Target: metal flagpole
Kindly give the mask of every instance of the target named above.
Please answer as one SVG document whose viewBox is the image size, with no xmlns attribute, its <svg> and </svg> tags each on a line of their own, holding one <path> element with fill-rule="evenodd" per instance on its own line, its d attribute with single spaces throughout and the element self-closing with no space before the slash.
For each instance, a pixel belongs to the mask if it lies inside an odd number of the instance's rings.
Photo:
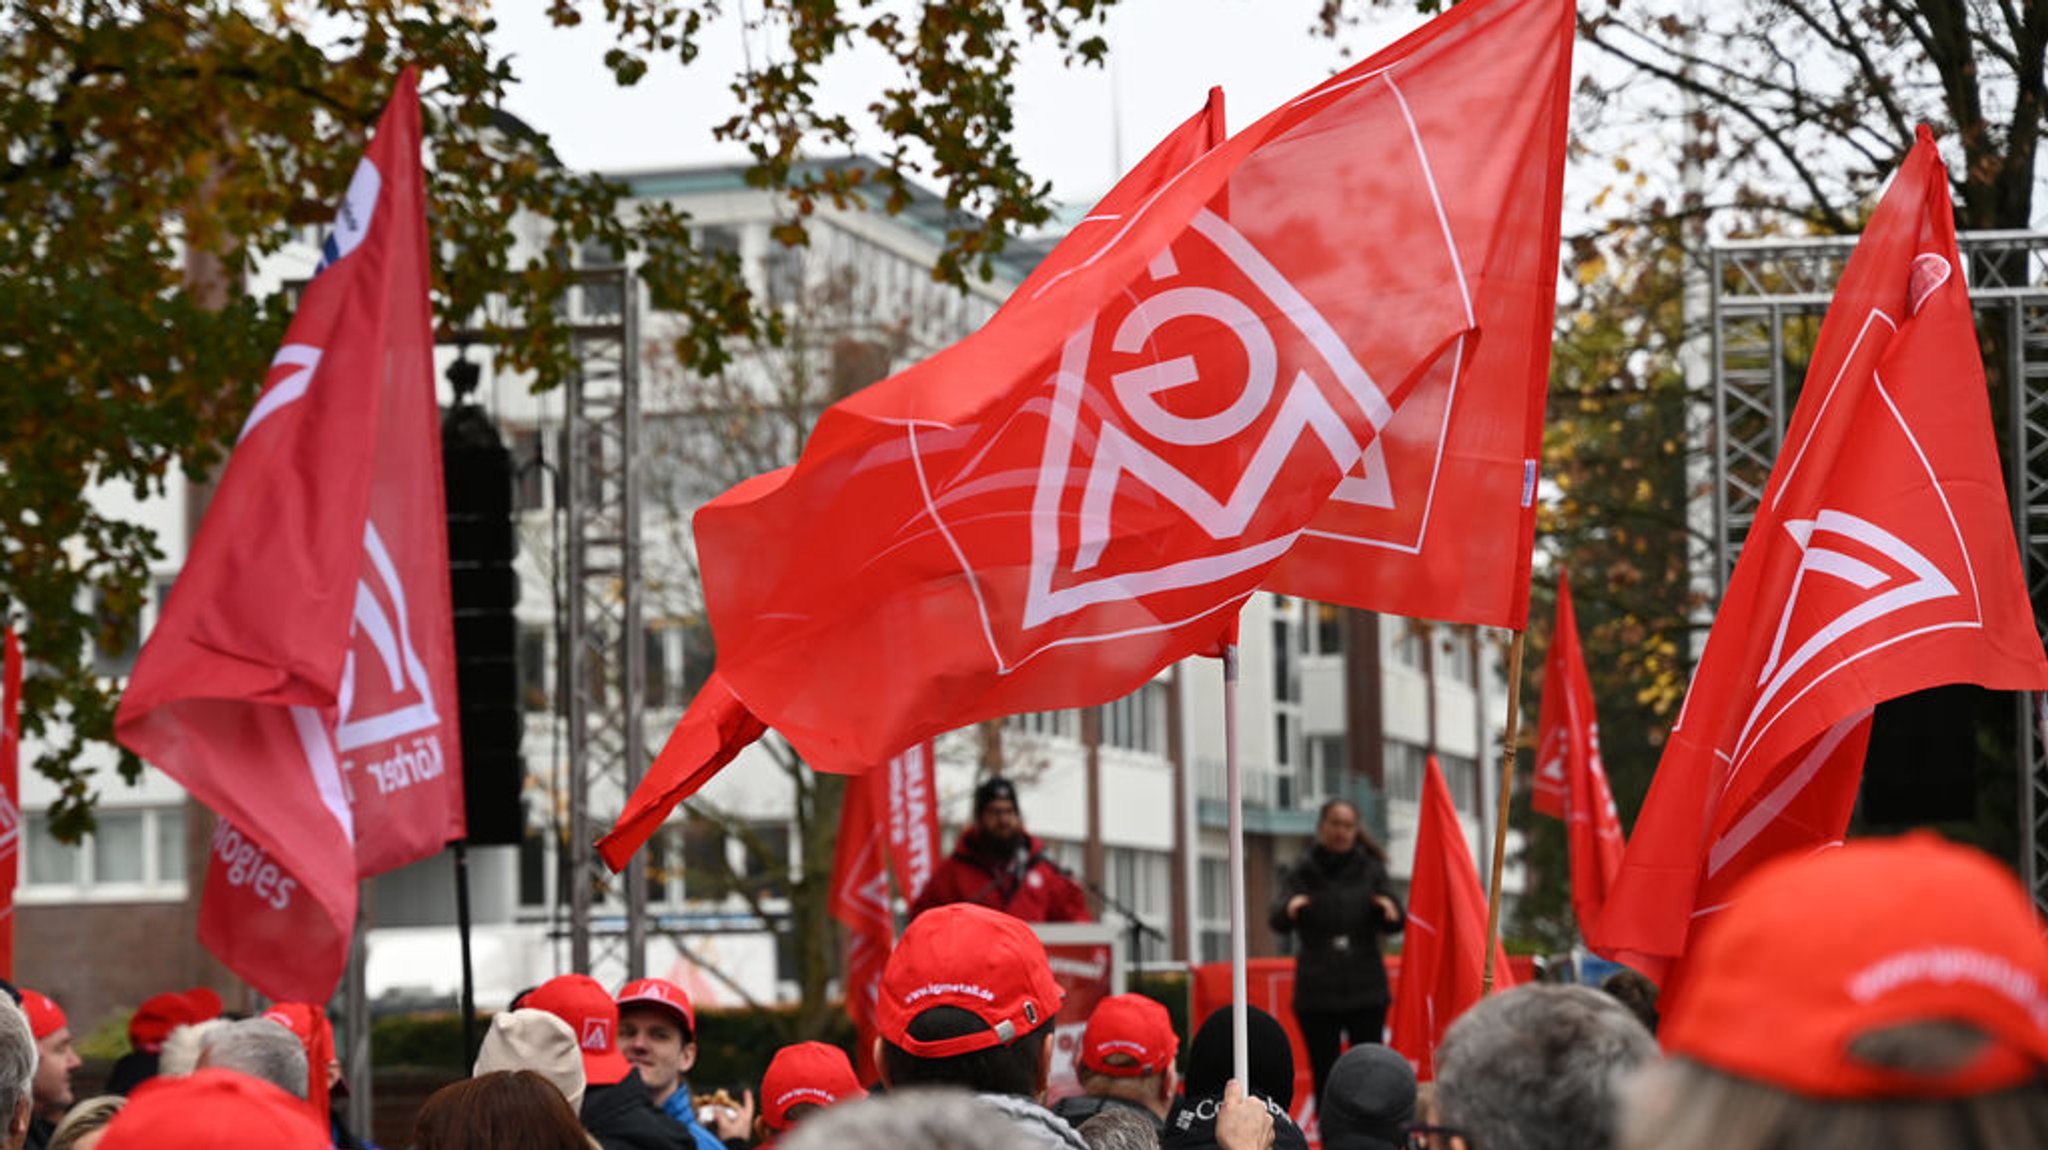
<svg viewBox="0 0 2048 1150">
<path fill-rule="evenodd" d="M 1495 957 L 1499 947 L 1500 914 L 1502 898 L 1501 889 L 1516 757 L 1525 632 L 1516 630 L 1513 635 L 1509 652 L 1507 709 L 1490 881 L 1488 892 L 1488 912 L 1481 996 L 1491 995 L 1495 981 Z"/>
<path fill-rule="evenodd" d="M 1224 647 L 1224 717 L 1226 748 L 1226 803 L 1228 810 L 1228 858 L 1231 947 L 1233 1068 L 1236 1079 L 1249 1092 L 1247 999 L 1247 942 L 1245 896 L 1243 807 L 1238 732 L 1239 650 L 1234 627 L 1230 639 Z"/>
</svg>

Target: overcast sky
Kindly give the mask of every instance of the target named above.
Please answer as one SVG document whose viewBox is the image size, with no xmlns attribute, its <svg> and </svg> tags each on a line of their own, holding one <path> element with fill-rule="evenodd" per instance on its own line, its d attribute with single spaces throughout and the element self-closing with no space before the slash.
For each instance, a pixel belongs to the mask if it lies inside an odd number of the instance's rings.
<svg viewBox="0 0 2048 1150">
<path fill-rule="evenodd" d="M 1411 8 L 1374 14 L 1374 24 L 1352 30 L 1336 43 L 1309 33 L 1316 0 L 1121 0 L 1107 23 L 1113 66 L 1064 68 L 1055 50 L 1033 49 L 1018 83 L 1015 142 L 1029 172 L 1052 182 L 1057 199 L 1092 202 L 1117 176 L 1118 132 L 1126 165 L 1199 107 L 1212 83 L 1225 86 L 1229 127 L 1236 130 L 1344 65 L 1343 46 L 1366 56 L 1421 22 Z M 712 140 L 711 128 L 735 107 L 726 86 L 748 57 L 739 21 L 729 16 L 705 36 L 703 52 L 691 66 L 659 61 L 636 88 L 619 89 L 601 60 L 614 37 L 595 13 L 583 27 L 559 30 L 548 23 L 542 3 L 523 0 L 496 6 L 499 48 L 515 55 L 514 70 L 522 80 L 506 107 L 550 136 L 561 158 L 573 168 L 620 171 L 744 159 L 742 151 Z M 827 74 L 823 105 L 850 113 L 865 107 L 887 76 L 886 68 L 870 58 L 839 66 Z M 727 5 L 758 12 L 757 4 Z"/>
</svg>

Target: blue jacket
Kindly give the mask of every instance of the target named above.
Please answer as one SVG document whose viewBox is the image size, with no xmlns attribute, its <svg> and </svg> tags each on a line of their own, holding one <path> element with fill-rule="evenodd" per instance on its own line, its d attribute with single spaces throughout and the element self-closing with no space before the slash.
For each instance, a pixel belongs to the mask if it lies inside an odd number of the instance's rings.
<svg viewBox="0 0 2048 1150">
<path fill-rule="evenodd" d="M 727 1150 L 723 1143 L 699 1121 L 693 1102 L 693 1095 L 686 1080 L 679 1083 L 676 1090 L 672 1092 L 662 1105 L 663 1110 L 687 1128 L 695 1142 L 697 1150 Z"/>
</svg>

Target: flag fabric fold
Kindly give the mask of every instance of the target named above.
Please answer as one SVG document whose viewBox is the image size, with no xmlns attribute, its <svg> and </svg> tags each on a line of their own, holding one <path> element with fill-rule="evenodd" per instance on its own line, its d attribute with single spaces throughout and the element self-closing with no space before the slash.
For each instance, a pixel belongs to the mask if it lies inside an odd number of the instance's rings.
<svg viewBox="0 0 2048 1150">
<path fill-rule="evenodd" d="M 1487 902 L 1469 845 L 1439 764 L 1433 755 L 1428 758 L 1420 808 L 1398 981 L 1389 1014 L 1389 1045 L 1416 1066 L 1418 1081 L 1433 1078 L 1433 1053 L 1451 1022 L 1482 997 L 1487 931 Z M 1495 942 L 1494 984 L 1503 990 L 1514 983 L 1504 950 Z"/>
<path fill-rule="evenodd" d="M 1554 182 L 1562 163 L 1562 92 L 1568 80 L 1573 10 L 1559 0 L 1472 0 L 1207 151 L 1128 208 L 1105 204 L 1103 227 L 974 336 L 827 409 L 795 467 L 739 486 L 696 513 L 695 532 L 722 673 L 739 700 L 821 770 L 858 771 L 934 735 L 994 716 L 1099 703 L 1129 693 L 1177 658 L 1212 648 L 1224 626 L 1352 476 L 1406 397 L 1420 388 L 1448 388 L 1485 354 L 1526 374 L 1547 357 L 1556 254 Z M 1368 472 L 1360 500 L 1385 502 L 1379 475 Z M 1513 451 L 1518 500 L 1526 477 L 1519 443 Z M 1401 514 L 1420 514 L 1423 504 L 1397 493 Z"/>
<path fill-rule="evenodd" d="M 623 870 L 630 857 L 658 830 L 674 807 L 695 793 L 738 754 L 766 733 L 766 727 L 737 701 L 720 675 L 714 670 L 697 693 L 613 825 L 597 844 L 598 854 L 614 872 Z"/>
<path fill-rule="evenodd" d="M 942 855 L 937 806 L 935 746 L 928 741 L 892 758 L 886 768 L 886 789 L 880 809 L 876 812 L 888 830 L 888 861 L 899 893 L 908 904 L 914 905 Z"/>
<path fill-rule="evenodd" d="M 1947 181 L 1931 132 L 1923 127 L 1857 245 L 1827 312 L 1790 427 L 1602 915 L 1587 935 L 1594 950 L 1662 981 L 1686 952 L 1695 923 L 1724 907 L 1734 884 L 1770 857 L 1839 843 L 1856 798 L 1874 705 L 1923 688 L 1963 682 L 2012 691 L 2048 688 L 2048 674 L 2015 543 Z"/>
<path fill-rule="evenodd" d="M 116 723 L 118 740 L 178 781 L 218 815 L 201 935 L 241 976 L 275 999 L 325 1001 L 340 975 L 355 914 L 357 880 L 428 856 L 463 833 L 452 622 L 434 374 L 417 80 L 405 71 L 347 190 L 323 253 L 212 499 L 190 555 L 124 692 Z"/>
<path fill-rule="evenodd" d="M 856 774 L 847 779 L 841 807 L 829 906 L 832 915 L 843 927 L 843 980 L 848 1014 L 857 1028 L 857 1068 L 862 1081 L 875 1081 L 873 1052 L 876 1033 L 875 1011 L 883 969 L 894 943 L 894 918 L 890 895 L 886 837 L 875 833 L 877 826 L 888 825 L 887 780 L 872 774 Z"/>
<path fill-rule="evenodd" d="M 1609 885 L 1619 868 L 1625 841 L 1600 752 L 1597 722 L 1567 574 L 1559 572 L 1556 617 L 1543 680 L 1532 804 L 1534 811 L 1562 820 L 1567 828 L 1573 908 L 1582 929 L 1597 920 Z"/>
</svg>

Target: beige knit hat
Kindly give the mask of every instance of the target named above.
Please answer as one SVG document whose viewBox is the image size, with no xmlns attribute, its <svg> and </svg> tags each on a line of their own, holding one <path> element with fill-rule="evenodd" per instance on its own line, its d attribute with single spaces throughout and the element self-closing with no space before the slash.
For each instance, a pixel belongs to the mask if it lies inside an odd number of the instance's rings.
<svg viewBox="0 0 2048 1150">
<path fill-rule="evenodd" d="M 472 1073 L 479 1075 L 495 1071 L 532 1070 L 543 1076 L 559 1089 L 572 1109 L 580 1113 L 586 1082 L 582 1056 L 575 1033 L 566 1021 L 545 1010 L 519 1009 L 496 1014 L 481 1045 Z"/>
</svg>

